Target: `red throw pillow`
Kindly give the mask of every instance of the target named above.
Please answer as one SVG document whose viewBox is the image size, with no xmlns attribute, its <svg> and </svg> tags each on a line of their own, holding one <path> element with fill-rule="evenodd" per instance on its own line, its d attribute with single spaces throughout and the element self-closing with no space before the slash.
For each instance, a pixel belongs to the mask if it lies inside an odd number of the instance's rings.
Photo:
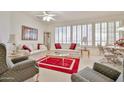
<svg viewBox="0 0 124 93">
<path fill-rule="evenodd" d="M 27 51 L 31 52 L 31 49 L 25 45 L 24 45 L 21 47 L 25 50 L 29 50 Z"/>
<path fill-rule="evenodd" d="M 62 49 L 61 45 L 59 44 L 61 43 L 55 43 L 55 48 L 58 49 Z"/>
<path fill-rule="evenodd" d="M 37 46 L 38 51 L 40 49 L 42 44 L 38 43 Z"/>
<path fill-rule="evenodd" d="M 75 50 L 77 44 L 75 43 L 71 43 L 71 45 L 69 49 Z"/>
</svg>

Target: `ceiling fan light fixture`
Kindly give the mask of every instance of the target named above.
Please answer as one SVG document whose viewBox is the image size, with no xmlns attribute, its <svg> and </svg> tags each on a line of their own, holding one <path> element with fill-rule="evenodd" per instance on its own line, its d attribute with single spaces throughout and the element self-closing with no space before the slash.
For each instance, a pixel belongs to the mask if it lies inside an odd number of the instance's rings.
<svg viewBox="0 0 124 93">
<path fill-rule="evenodd" d="M 54 16 L 57 16 L 54 14 L 49 14 L 46 10 L 45 12 L 44 10 L 43 15 L 36 15 L 37 17 L 42 18 L 43 21 L 47 21 L 47 22 L 51 21 L 55 21 Z"/>
<path fill-rule="evenodd" d="M 53 20 L 55 19 L 50 16 L 44 16 L 43 19 L 43 21 L 48 21 L 48 22 L 52 20 Z"/>
<path fill-rule="evenodd" d="M 43 19 L 43 21 L 46 21 L 47 20 L 47 16 L 44 16 Z"/>
</svg>

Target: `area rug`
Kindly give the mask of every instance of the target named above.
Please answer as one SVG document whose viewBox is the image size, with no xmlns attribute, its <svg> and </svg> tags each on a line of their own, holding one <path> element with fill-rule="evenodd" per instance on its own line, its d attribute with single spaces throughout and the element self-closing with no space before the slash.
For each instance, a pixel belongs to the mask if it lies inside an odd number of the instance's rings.
<svg viewBox="0 0 124 93">
<path fill-rule="evenodd" d="M 77 73 L 79 65 L 79 63 L 80 59 L 78 58 L 70 58 L 64 57 L 66 58 L 60 57 L 59 58 L 53 57 L 44 57 L 37 60 L 37 65 L 40 67 L 44 68 L 58 71 L 70 74 L 75 73 Z"/>
</svg>

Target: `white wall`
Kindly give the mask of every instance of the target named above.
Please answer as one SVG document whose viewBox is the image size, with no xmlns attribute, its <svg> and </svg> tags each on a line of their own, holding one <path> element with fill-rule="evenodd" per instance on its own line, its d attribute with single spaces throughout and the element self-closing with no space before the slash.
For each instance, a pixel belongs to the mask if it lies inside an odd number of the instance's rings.
<svg viewBox="0 0 124 93">
<path fill-rule="evenodd" d="M 18 13 L 20 12 L 16 13 L 18 12 L 14 13 L 12 13 L 11 18 L 11 25 L 12 23 L 11 28 L 11 33 L 16 33 L 16 39 L 17 43 L 39 43 L 37 42 L 42 43 L 43 43 L 43 32 L 45 31 L 46 27 L 45 25 L 40 22 L 36 20 L 32 17 L 23 13 Z M 37 28 L 38 30 L 38 40 L 37 41 L 25 40 L 20 40 L 22 39 L 21 35 L 22 37 L 22 25 L 29 26 L 27 27 Z"/>
<path fill-rule="evenodd" d="M 16 42 L 17 44 L 22 43 L 28 43 L 26 42 L 31 43 L 35 43 L 40 42 L 38 43 L 43 43 L 43 32 L 45 31 L 46 27 L 46 25 L 45 24 L 41 24 L 43 23 L 38 21 L 37 20 L 30 16 L 25 14 L 26 13 L 20 12 L 0 12 L 0 42 L 8 43 L 6 42 L 8 42 L 9 34 L 15 34 L 16 36 Z M 22 25 L 28 26 L 33 28 L 37 28 L 38 30 L 38 40 L 36 41 L 31 41 L 31 40 L 29 41 L 21 40 L 22 30 Z"/>
<path fill-rule="evenodd" d="M 8 12 L 0 12 L 0 44 L 2 42 L 3 43 L 7 43 L 9 37 L 10 27 L 10 13 Z"/>
</svg>

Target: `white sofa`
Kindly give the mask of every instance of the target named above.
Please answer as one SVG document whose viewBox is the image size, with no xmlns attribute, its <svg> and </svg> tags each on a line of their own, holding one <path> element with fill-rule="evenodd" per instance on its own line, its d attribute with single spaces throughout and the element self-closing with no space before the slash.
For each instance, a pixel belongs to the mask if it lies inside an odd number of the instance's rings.
<svg viewBox="0 0 124 93">
<path fill-rule="evenodd" d="M 66 53 L 73 54 L 80 55 L 80 53 L 79 46 L 77 45 L 75 50 L 69 49 L 70 45 L 71 44 L 61 44 L 62 49 L 56 49 L 54 45 L 53 48 L 50 50 L 53 52 Z"/>
<path fill-rule="evenodd" d="M 45 53 L 47 52 L 47 47 L 46 46 L 42 44 L 41 46 L 40 44 L 40 49 L 37 49 L 37 44 L 31 43 L 33 44 L 29 43 L 25 43 L 27 44 L 19 44 L 19 51 L 22 51 L 33 58 L 37 58 L 39 55 L 39 57 Z M 31 52 L 28 51 L 30 50 L 27 50 L 23 49 L 23 45 L 26 45 L 29 49 L 30 47 Z"/>
</svg>

